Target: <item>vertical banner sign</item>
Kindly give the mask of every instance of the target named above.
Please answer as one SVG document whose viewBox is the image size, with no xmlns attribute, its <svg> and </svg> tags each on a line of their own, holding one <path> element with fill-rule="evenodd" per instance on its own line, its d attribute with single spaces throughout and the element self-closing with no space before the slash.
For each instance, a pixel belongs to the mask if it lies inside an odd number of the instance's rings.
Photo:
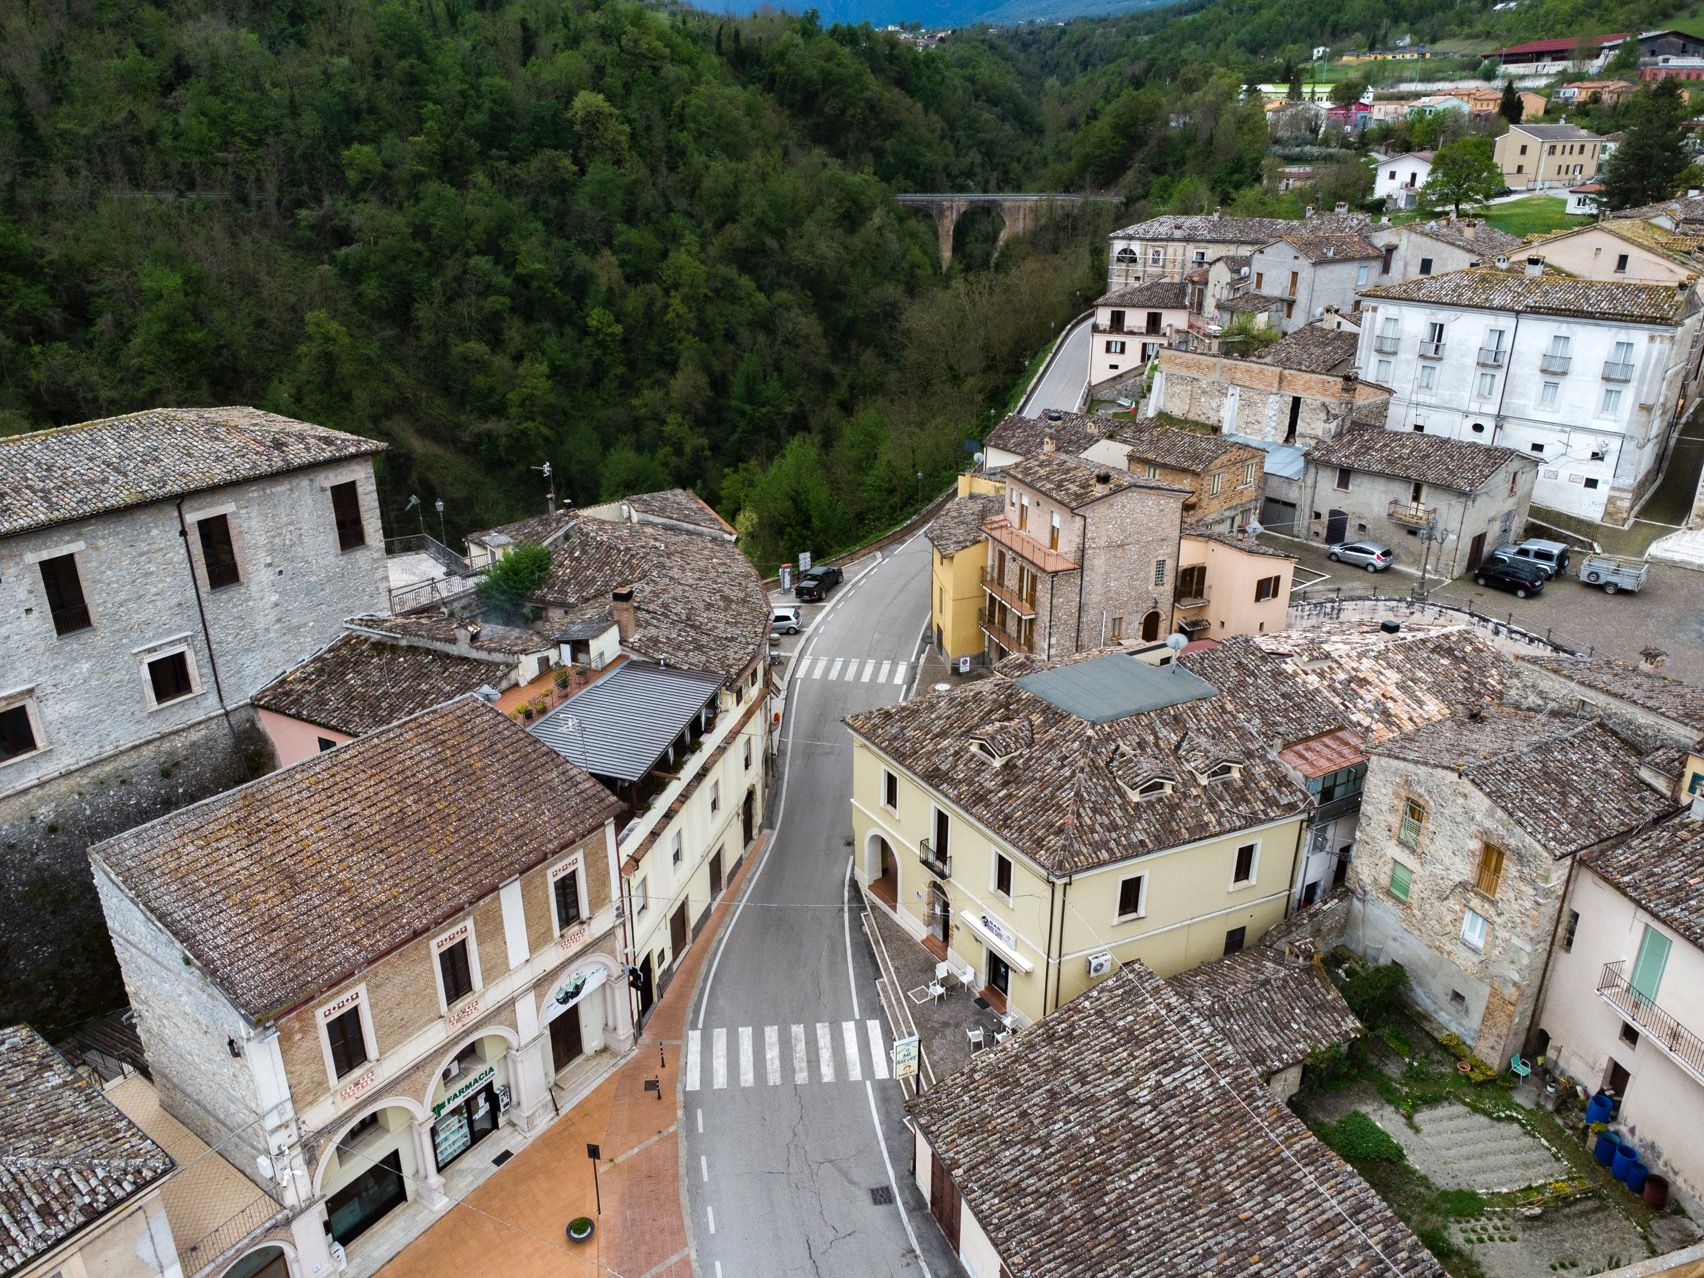
<svg viewBox="0 0 1704 1278">
<path fill-rule="evenodd" d="M 893 1071 L 895 1079 L 903 1079 L 913 1077 L 918 1073 L 919 1057 L 919 1038 L 915 1035 L 895 1040 L 892 1045 Z"/>
</svg>

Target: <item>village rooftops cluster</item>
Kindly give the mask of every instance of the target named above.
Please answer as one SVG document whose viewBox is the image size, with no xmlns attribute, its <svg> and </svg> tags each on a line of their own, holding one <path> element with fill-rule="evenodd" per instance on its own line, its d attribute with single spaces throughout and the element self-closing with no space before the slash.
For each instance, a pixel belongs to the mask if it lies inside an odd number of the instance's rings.
<svg viewBox="0 0 1704 1278">
<path fill-rule="evenodd" d="M 22 1025 L 0 1028 L 0 1222 L 0 1273 L 15 1274 L 175 1171 L 172 1157 L 115 1107 L 96 1085 L 83 1077 L 35 1031 Z"/>
<path fill-rule="evenodd" d="M 494 667 L 490 662 L 363 635 L 347 633 L 252 696 L 254 707 L 352 736 L 360 736 L 394 722 L 424 707 L 480 690 L 494 679 Z"/>
<path fill-rule="evenodd" d="M 1126 420 L 1115 429 L 1111 438 L 1128 449 L 1130 458 L 1137 461 L 1197 474 L 1208 471 L 1230 454 L 1247 450 L 1245 446 L 1218 434 L 1175 427 L 1157 418 L 1144 418 L 1132 422 Z"/>
<path fill-rule="evenodd" d="M 1382 258 L 1383 250 L 1357 234 L 1318 234 L 1293 231 L 1282 236 L 1279 242 L 1288 245 L 1309 262 L 1333 260 L 1376 260 Z"/>
<path fill-rule="evenodd" d="M 1411 224 L 1406 229 L 1443 243 L 1492 258 L 1499 255 L 1511 256 L 1522 247 L 1524 242 L 1521 238 L 1484 223 L 1481 219 L 1440 219 Z"/>
<path fill-rule="evenodd" d="M 677 488 L 632 495 L 588 509 L 592 513 L 601 513 L 611 508 L 625 508 L 640 522 L 655 522 L 699 529 L 725 536 L 732 536 L 735 531 L 717 512 L 695 493 L 689 490 Z"/>
<path fill-rule="evenodd" d="M 521 657 L 549 649 L 554 645 L 538 632 L 520 627 L 484 622 L 472 622 L 443 614 L 426 613 L 397 616 L 370 615 L 353 618 L 347 624 L 352 631 L 382 637 L 392 637 L 421 646 L 432 645 L 443 651 L 457 653 L 467 650 L 496 657 Z"/>
<path fill-rule="evenodd" d="M 569 529 L 576 519 L 573 510 L 562 509 L 533 516 L 494 528 L 471 534 L 465 540 L 470 544 L 494 550 L 500 550 L 519 544 L 527 543 L 549 545 Z"/>
<path fill-rule="evenodd" d="M 1692 289 L 1663 284 L 1616 281 L 1585 280 L 1550 272 L 1536 275 L 1480 267 L 1415 278 L 1362 290 L 1362 297 L 1448 306 L 1655 324 L 1675 324 L 1693 305 Z"/>
<path fill-rule="evenodd" d="M 1209 243 L 1268 244 L 1293 234 L 1358 233 L 1370 227 L 1371 219 L 1363 213 L 1339 213 L 1315 214 L 1299 223 L 1295 219 L 1226 216 L 1216 211 L 1212 214 L 1165 214 L 1111 232 L 1110 239 L 1163 240 Z"/>
<path fill-rule="evenodd" d="M 1529 456 L 1504 448 L 1419 432 L 1386 430 L 1376 427 L 1359 427 L 1315 444 L 1310 455 L 1314 464 L 1401 478 L 1467 493 L 1476 492 L 1509 463 L 1536 464 Z"/>
<path fill-rule="evenodd" d="M 497 891 L 501 884 L 577 842 L 621 810 L 622 804 L 587 774 L 478 698 L 464 697 L 391 725 L 346 746 L 188 807 L 95 846 L 90 855 L 149 915 L 174 936 L 238 1008 L 258 1023 L 334 986 Z"/>
<path fill-rule="evenodd" d="M 0 439 L 0 536 L 7 536 L 239 483 L 377 453 L 386 446 L 380 442 L 245 407 L 155 409 Z"/>
<path fill-rule="evenodd" d="M 926 528 L 925 535 L 935 550 L 944 556 L 950 556 L 981 542 L 984 537 L 982 526 L 984 522 L 1001 514 L 1003 507 L 1002 497 L 998 493 L 964 495 L 952 499 Z"/>
<path fill-rule="evenodd" d="M 1358 337 L 1352 331 L 1329 329 L 1310 325 L 1296 329 L 1254 357 L 1251 362 L 1265 364 L 1301 372 L 1336 373 L 1353 369 Z"/>
<path fill-rule="evenodd" d="M 1612 848 L 1587 855 L 1585 863 L 1627 897 L 1697 947 L 1704 948 L 1704 822 L 1683 811 Z"/>
<path fill-rule="evenodd" d="M 1607 657 L 1533 653 L 1521 655 L 1517 660 L 1523 664 L 1559 677 L 1704 735 L 1704 692 L 1693 685 Z"/>
<path fill-rule="evenodd" d="M 1001 674 L 972 686 L 854 715 L 847 721 L 853 731 L 924 783 L 944 794 L 1051 873 L 1063 875 L 1244 828 L 1251 812 L 1277 820 L 1306 809 L 1307 798 L 1242 724 L 1239 707 L 1181 667 L 1161 668 L 1116 651 L 1025 672 L 1016 678 Z"/>
<path fill-rule="evenodd" d="M 948 1169 L 1008 1270 L 1035 1278 L 1158 1278 L 1181 1274 L 1292 1278 L 1314 1274 L 1345 1278 L 1434 1278 L 1444 1271 L 1368 1185 L 1270 1094 L 1250 1064 L 1192 1004 L 1139 963 L 1133 962 L 1012 1040 L 980 1054 L 907 1105 L 931 1151 Z M 1299 1225 L 1298 1203 L 1309 1203 L 1306 1228 Z"/>
<path fill-rule="evenodd" d="M 1182 281 L 1154 280 L 1109 292 L 1097 300 L 1096 306 L 1171 309 L 1182 309 L 1188 307 L 1189 285 Z"/>
<path fill-rule="evenodd" d="M 1107 436 L 1115 424 L 1101 417 L 1066 412 L 1057 420 L 1027 417 L 1015 414 L 1007 416 L 988 435 L 984 442 L 986 447 L 1027 457 L 1042 452 L 1047 439 L 1052 438 L 1061 452 L 1080 454 Z"/>
<path fill-rule="evenodd" d="M 1188 495 L 1187 489 L 1165 484 L 1063 453 L 1043 453 L 1023 459 L 1006 469 L 1009 480 L 1023 484 L 1073 510 L 1117 493 L 1137 488 Z"/>
</svg>

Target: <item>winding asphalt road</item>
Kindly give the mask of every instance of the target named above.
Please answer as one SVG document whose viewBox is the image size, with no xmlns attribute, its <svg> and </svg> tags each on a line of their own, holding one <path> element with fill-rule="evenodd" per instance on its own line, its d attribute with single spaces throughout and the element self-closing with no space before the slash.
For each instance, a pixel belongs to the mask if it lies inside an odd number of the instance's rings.
<svg viewBox="0 0 1704 1278">
<path fill-rule="evenodd" d="M 919 535 L 846 581 L 803 637 L 794 658 L 781 736 L 782 778 L 772 803 L 773 841 L 720 937 L 688 1024 L 680 1098 L 688 1220 L 696 1273 L 704 1278 L 816 1275 L 855 1278 L 907 1275 L 958 1278 L 963 1272 L 929 1215 L 909 1172 L 912 1152 L 898 1084 L 889 1077 L 890 1032 L 874 992 L 874 963 L 849 902 L 851 746 L 842 717 L 907 695 L 928 614 L 930 547 Z"/>
<path fill-rule="evenodd" d="M 1071 325 L 1059 339 L 1057 351 L 1044 373 L 1018 410 L 1022 416 L 1034 418 L 1051 409 L 1067 412 L 1077 412 L 1088 383 L 1092 314 Z"/>
</svg>

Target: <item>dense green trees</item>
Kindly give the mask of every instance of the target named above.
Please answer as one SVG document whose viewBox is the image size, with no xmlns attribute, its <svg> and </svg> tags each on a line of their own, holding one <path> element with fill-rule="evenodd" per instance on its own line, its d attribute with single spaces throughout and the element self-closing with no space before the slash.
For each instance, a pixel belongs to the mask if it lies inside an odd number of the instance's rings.
<svg viewBox="0 0 1704 1278">
<path fill-rule="evenodd" d="M 1676 194 L 1691 164 L 1685 125 L 1691 113 L 1678 81 L 1664 80 L 1639 93 L 1625 108 L 1626 127 L 1623 141 L 1603 166 L 1600 208 L 1615 210 L 1652 203 Z"/>
<path fill-rule="evenodd" d="M 1503 187 L 1503 176 L 1496 164 L 1491 140 L 1483 136 L 1467 136 L 1445 144 L 1437 150 L 1430 173 L 1422 189 L 1422 198 L 1431 207 L 1448 207 L 1458 216 L 1463 205 L 1476 205 L 1494 197 Z"/>
</svg>

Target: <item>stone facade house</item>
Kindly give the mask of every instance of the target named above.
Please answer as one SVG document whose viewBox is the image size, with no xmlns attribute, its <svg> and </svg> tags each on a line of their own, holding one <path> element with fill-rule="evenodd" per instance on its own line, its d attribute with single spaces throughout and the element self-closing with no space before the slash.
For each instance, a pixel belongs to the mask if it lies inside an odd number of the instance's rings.
<svg viewBox="0 0 1704 1278">
<path fill-rule="evenodd" d="M 1551 938 L 1556 934 L 1573 858 L 1612 847 L 1674 810 L 1674 803 L 1640 778 L 1641 751 L 1600 722 L 1490 706 L 1389 737 L 1374 747 L 1362 802 L 1353 877 L 1354 908 L 1348 943 L 1375 960 L 1402 962 L 1410 978 L 1410 996 L 1423 1011 L 1461 1038 L 1482 1060 L 1500 1067 L 1526 1048 Z"/>
<path fill-rule="evenodd" d="M 1349 212 L 1344 204 L 1333 213 L 1317 214 L 1310 208 L 1300 223 L 1293 219 L 1224 216 L 1217 211 L 1210 215 L 1164 214 L 1110 233 L 1108 289 L 1112 291 L 1155 280 L 1181 281 L 1191 272 L 1224 255 L 1245 255 L 1289 233 L 1322 234 L 1359 234 L 1372 222 L 1368 215 Z"/>
<path fill-rule="evenodd" d="M 1055 1278 L 1155 1278 L 1224 1272 L 1228 1264 L 1247 1278 L 1281 1278 L 1304 1273 L 1440 1278 L 1445 1271 L 1376 1193 L 1283 1105 L 1276 1105 L 1256 1069 L 1212 1020 L 1137 960 L 1040 1024 L 972 1059 L 907 1105 L 915 1132 L 915 1180 L 948 1243 L 971 1275 L 1042 1274 Z M 1208 1158 L 1218 1174 L 1193 1175 L 1198 1156 Z M 1324 1185 L 1330 1185 L 1330 1209 L 1317 1206 Z M 1141 1209 L 1132 1204 L 1132 1186 L 1140 1186 Z"/>
<path fill-rule="evenodd" d="M 982 628 L 992 660 L 1013 652 L 1055 658 L 1127 640 L 1158 642 L 1171 615 L 1184 504 L 1190 490 L 1056 451 L 1045 451 L 1006 468 L 1003 511 L 983 525 L 988 538 Z"/>
<path fill-rule="evenodd" d="M 479 698 L 463 697 L 95 846 L 89 855 L 153 1078 L 165 1109 L 275 1197 L 287 1221 L 245 1241 L 283 1246 L 301 1278 L 342 1268 L 331 1247 L 346 1249 L 351 1273 L 370 1274 L 490 1171 L 495 1150 L 512 1149 L 598 1084 L 633 1042 L 625 964 L 620 960 L 614 820 L 622 805 L 595 781 Z"/>
<path fill-rule="evenodd" d="M 1601 157 L 1602 137 L 1572 124 L 1533 124 L 1524 122 L 1513 123 L 1494 143 L 1494 160 L 1501 171 L 1506 185 L 1516 190 L 1578 185 L 1597 177 Z"/>
<path fill-rule="evenodd" d="M 11 1278 L 183 1278 L 185 1273 L 163 1201 L 163 1189 L 178 1170 L 176 1161 L 29 1026 L 0 1027 L 0 1198 L 0 1272 Z"/>
<path fill-rule="evenodd" d="M 1382 224 L 1367 232 L 1368 238 L 1391 254 L 1388 279 L 1400 281 L 1418 276 L 1431 276 L 1482 264 L 1490 265 L 1499 257 L 1513 257 L 1524 249 L 1523 239 L 1488 225 L 1480 218 L 1450 216 L 1397 226 Z"/>
<path fill-rule="evenodd" d="M 1620 734 L 1647 750 L 1647 765 L 1666 760 L 1670 779 L 1678 781 L 1687 750 L 1704 738 L 1704 691 L 1691 683 L 1661 674 L 1653 664 L 1635 665 L 1604 656 L 1529 653 L 1518 656 L 1512 666 L 1513 682 L 1506 698 L 1512 703 L 1534 708 L 1558 707 L 1574 714 L 1596 714 L 1612 722 Z"/>
<path fill-rule="evenodd" d="M 1546 271 L 1535 257 L 1522 271 L 1471 269 L 1373 287 L 1362 293 L 1364 313 L 1357 363 L 1362 375 L 1392 388 L 1387 427 L 1503 446 L 1540 459 L 1534 503 L 1595 521 L 1625 523 L 1655 482 L 1677 424 L 1699 326 L 1699 302 L 1692 288 L 1627 281 L 1586 281 Z"/>
<path fill-rule="evenodd" d="M 1292 232 L 1250 254 L 1250 288 L 1253 293 L 1281 298 L 1284 306 L 1279 325 L 1286 334 L 1323 318 L 1328 306 L 1344 312 L 1354 308 L 1357 290 L 1389 278 L 1385 251 L 1360 234 L 1305 234 Z"/>
<path fill-rule="evenodd" d="M 1308 539 L 1327 544 L 1367 537 L 1396 547 L 1398 567 L 1418 571 L 1422 568 L 1448 578 L 1475 571 L 1494 549 L 1517 538 L 1526 525 L 1538 463 L 1532 457 L 1507 449 L 1426 434 L 1361 427 L 1315 445 L 1307 455 L 1304 481 Z"/>
<path fill-rule="evenodd" d="M 1123 418 L 1105 441 L 1089 448 L 1084 455 L 1087 461 L 1112 463 L 1151 481 L 1190 490 L 1183 504 L 1183 518 L 1192 526 L 1232 532 L 1252 521 L 1261 501 L 1264 455 L 1261 450 L 1209 430 L 1180 428 L 1151 417 L 1132 421 Z"/>
</svg>

